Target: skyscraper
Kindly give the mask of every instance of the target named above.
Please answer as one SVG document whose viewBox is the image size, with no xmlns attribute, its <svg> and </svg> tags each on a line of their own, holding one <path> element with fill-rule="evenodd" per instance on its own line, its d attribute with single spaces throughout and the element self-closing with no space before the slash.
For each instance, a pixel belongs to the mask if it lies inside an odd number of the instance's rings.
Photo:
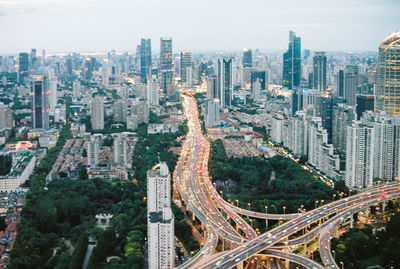
<svg viewBox="0 0 400 269">
<path fill-rule="evenodd" d="M 92 100 L 92 108 L 91 115 L 92 129 L 95 130 L 103 130 L 104 128 L 104 103 L 102 98 L 96 97 L 96 98 Z"/>
<path fill-rule="evenodd" d="M 151 76 L 152 63 L 151 44 L 151 39 L 141 39 L 140 52 L 140 58 L 141 82 L 146 83 L 147 83 L 147 79 Z"/>
<path fill-rule="evenodd" d="M 215 99 L 216 98 L 220 99 L 220 95 L 218 89 L 217 76 L 213 75 L 207 77 L 207 97 Z"/>
<path fill-rule="evenodd" d="M 344 96 L 348 105 L 354 106 L 356 102 L 356 96 L 358 83 L 359 69 L 357 65 L 351 65 L 345 66 L 344 75 Z"/>
<path fill-rule="evenodd" d="M 388 116 L 395 116 L 400 115 L 400 44 L 400 32 L 396 32 L 388 36 L 381 44 L 379 48 L 378 67 L 377 94 L 376 95 L 377 109 L 382 110 L 387 112 Z"/>
<path fill-rule="evenodd" d="M 266 88 L 266 71 L 252 71 L 250 77 L 251 84 L 252 88 L 255 81 L 256 82 L 257 78 L 259 80 L 261 88 L 261 90 L 265 90 Z"/>
<path fill-rule="evenodd" d="M 242 64 L 243 68 L 249 67 L 250 69 L 252 66 L 252 61 L 253 63 L 252 54 L 252 50 L 248 48 L 244 48 L 243 51 L 243 55 Z"/>
<path fill-rule="evenodd" d="M 49 115 L 50 107 L 49 103 L 50 87 L 50 83 L 47 75 L 35 75 L 31 77 L 31 85 L 32 107 L 32 125 L 34 129 L 38 128 L 49 129 Z"/>
<path fill-rule="evenodd" d="M 169 96 L 173 91 L 173 73 L 172 50 L 172 38 L 170 37 L 161 37 L 160 42 L 160 59 L 161 81 L 161 90 L 162 88 L 165 94 L 166 92 Z"/>
<path fill-rule="evenodd" d="M 23 83 L 25 78 L 27 78 L 29 74 L 29 54 L 27 53 L 20 53 L 19 56 L 19 71 L 18 69 L 19 77 L 19 83 Z"/>
<path fill-rule="evenodd" d="M 233 97 L 233 81 L 232 62 L 232 58 L 225 57 L 218 60 L 218 88 L 220 99 L 221 104 L 221 108 L 230 107 L 232 103 L 231 104 Z"/>
<path fill-rule="evenodd" d="M 37 51 L 34 47 L 33 49 L 32 47 L 30 55 L 31 67 L 34 68 L 36 67 L 37 59 Z"/>
<path fill-rule="evenodd" d="M 289 46 L 287 51 L 283 55 L 283 86 L 287 87 L 291 90 L 300 86 L 301 76 L 301 38 L 296 36 L 295 32 L 291 31 L 289 33 Z"/>
<path fill-rule="evenodd" d="M 360 119 L 365 111 L 374 111 L 375 103 L 375 96 L 373 95 L 369 95 L 357 94 L 356 97 L 356 106 L 357 120 L 361 120 Z"/>
<path fill-rule="evenodd" d="M 160 40 L 160 69 L 163 70 L 172 70 L 173 66 L 172 65 L 172 38 L 170 37 L 161 37 Z"/>
<path fill-rule="evenodd" d="M 174 240 L 174 218 L 170 206 L 171 200 L 170 179 L 171 179 L 167 164 L 163 162 L 160 163 L 147 172 L 147 196 L 148 238 L 148 250 L 149 264 L 149 269 L 174 268 L 175 253 Z"/>
<path fill-rule="evenodd" d="M 315 52 L 315 54 L 313 58 L 313 89 L 323 92 L 325 92 L 327 85 L 327 70 L 326 63 L 327 59 L 325 55 L 325 52 Z"/>
<path fill-rule="evenodd" d="M 337 77 L 337 90 L 336 95 L 339 97 L 345 97 L 344 94 L 344 70 L 339 70 Z"/>
<path fill-rule="evenodd" d="M 187 82 L 187 73 L 186 69 L 191 68 L 192 68 L 192 54 L 190 51 L 186 50 L 182 51 L 181 52 L 181 60 L 180 73 L 182 82 Z"/>
</svg>

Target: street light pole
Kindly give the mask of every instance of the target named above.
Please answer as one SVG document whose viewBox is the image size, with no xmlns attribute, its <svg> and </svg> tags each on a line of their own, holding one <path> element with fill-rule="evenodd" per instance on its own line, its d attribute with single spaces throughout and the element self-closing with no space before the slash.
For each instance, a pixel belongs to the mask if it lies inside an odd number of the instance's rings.
<svg viewBox="0 0 400 269">
<path fill-rule="evenodd" d="M 267 218 L 265 219 L 266 223 L 266 228 L 268 228 L 268 219 Z M 266 204 L 265 209 L 267 215 L 268 213 L 268 207 Z"/>
</svg>

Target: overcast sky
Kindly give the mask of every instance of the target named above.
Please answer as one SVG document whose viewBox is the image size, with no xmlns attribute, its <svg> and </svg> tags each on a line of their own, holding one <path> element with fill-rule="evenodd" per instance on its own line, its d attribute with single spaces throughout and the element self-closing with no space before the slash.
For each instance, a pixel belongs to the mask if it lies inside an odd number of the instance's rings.
<svg viewBox="0 0 400 269">
<path fill-rule="evenodd" d="M 231 0 L 0 0 L 0 53 L 14 53 L 22 51 L 28 51 L 32 48 L 45 49 L 49 52 L 94 51 L 108 51 L 114 49 L 118 51 L 134 51 L 141 37 L 152 37 L 152 50 L 159 51 L 159 36 L 172 36 L 174 50 L 189 49 L 194 51 L 205 50 L 238 50 L 244 47 L 257 48 L 264 50 L 287 49 L 288 30 L 294 30 L 302 39 L 302 47 L 321 51 L 343 50 L 377 51 L 379 44 L 389 33 L 400 29 L 400 0 Z"/>
</svg>

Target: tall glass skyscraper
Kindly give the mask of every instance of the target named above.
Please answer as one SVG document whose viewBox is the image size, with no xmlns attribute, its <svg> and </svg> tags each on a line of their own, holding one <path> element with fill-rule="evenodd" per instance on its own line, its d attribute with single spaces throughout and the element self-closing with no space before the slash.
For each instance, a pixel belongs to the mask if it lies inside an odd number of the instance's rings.
<svg viewBox="0 0 400 269">
<path fill-rule="evenodd" d="M 400 115 L 400 32 L 396 32 L 388 36 L 381 44 L 379 48 L 378 69 L 377 91 L 376 94 L 377 109 L 387 112 L 388 116 L 395 116 Z"/>
<path fill-rule="evenodd" d="M 38 128 L 49 129 L 49 113 L 50 109 L 49 100 L 50 91 L 49 80 L 47 76 L 37 75 L 31 77 L 31 85 L 32 107 L 31 111 L 32 115 L 32 124 L 34 129 Z"/>
<path fill-rule="evenodd" d="M 221 105 L 221 108 L 230 107 L 232 103 L 233 93 L 233 75 L 232 62 L 232 58 L 223 58 L 218 60 L 218 83 L 219 97 Z"/>
<path fill-rule="evenodd" d="M 326 65 L 327 59 L 325 53 L 326 52 L 315 52 L 315 54 L 313 58 L 313 89 L 315 89 L 321 92 L 325 92 L 325 91 L 327 87 L 327 69 Z"/>
<path fill-rule="evenodd" d="M 152 63 L 151 48 L 151 39 L 141 39 L 140 52 L 140 62 L 141 78 L 141 82 L 146 83 L 147 83 L 147 79 L 151 76 Z"/>
<path fill-rule="evenodd" d="M 19 83 L 23 83 L 25 78 L 28 77 L 29 73 L 29 54 L 27 53 L 20 53 L 19 56 L 19 68 L 18 72 L 19 78 Z"/>
<path fill-rule="evenodd" d="M 161 37 L 160 42 L 160 60 L 161 82 L 161 88 L 163 89 L 164 93 L 171 93 L 173 88 L 173 72 L 172 51 L 172 38 L 170 37 Z"/>
<path fill-rule="evenodd" d="M 283 86 L 287 87 L 291 90 L 300 86 L 301 76 L 301 38 L 296 36 L 295 32 L 291 31 L 289 33 L 289 46 L 288 51 L 283 54 Z"/>
<path fill-rule="evenodd" d="M 163 70 L 172 70 L 172 38 L 170 37 L 161 37 L 160 42 L 160 69 Z"/>
<path fill-rule="evenodd" d="M 248 67 L 252 67 L 252 50 L 248 48 L 244 48 L 243 51 L 243 55 L 242 64 L 244 68 Z"/>
<path fill-rule="evenodd" d="M 181 52 L 181 67 L 180 65 L 181 76 L 182 82 L 187 82 L 187 69 L 192 68 L 192 54 L 190 51 L 186 50 L 182 51 Z"/>
</svg>

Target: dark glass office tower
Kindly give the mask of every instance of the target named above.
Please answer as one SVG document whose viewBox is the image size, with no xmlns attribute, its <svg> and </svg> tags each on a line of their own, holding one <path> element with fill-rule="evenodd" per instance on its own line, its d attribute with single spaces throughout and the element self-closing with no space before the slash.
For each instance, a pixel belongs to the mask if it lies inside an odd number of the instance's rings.
<svg viewBox="0 0 400 269">
<path fill-rule="evenodd" d="M 289 46 L 288 51 L 283 54 L 283 86 L 290 88 L 288 89 L 293 89 L 299 87 L 301 79 L 301 38 L 296 36 L 295 32 L 291 31 L 289 33 Z"/>
<path fill-rule="evenodd" d="M 252 67 L 252 50 L 248 48 L 244 48 L 243 50 L 243 54 L 242 65 L 244 68 L 248 67 Z"/>
<path fill-rule="evenodd" d="M 182 51 L 181 52 L 181 67 L 180 65 L 181 78 L 182 82 L 186 82 L 187 80 L 187 78 L 186 69 L 191 68 L 192 68 L 192 54 L 190 51 L 186 50 Z"/>
<path fill-rule="evenodd" d="M 233 79 L 232 58 L 223 58 L 218 60 L 218 82 L 219 98 L 221 102 L 221 108 L 223 108 L 231 106 L 232 102 L 233 94 Z"/>
<path fill-rule="evenodd" d="M 359 70 L 358 66 L 354 64 L 350 64 L 345 67 L 344 74 L 344 96 L 348 105 L 350 105 L 354 106 L 356 103 L 356 96 L 359 77 Z"/>
<path fill-rule="evenodd" d="M 251 85 L 253 88 L 253 85 L 256 81 L 258 78 L 261 84 L 261 90 L 265 90 L 266 88 L 266 71 L 252 71 L 251 74 Z"/>
<path fill-rule="evenodd" d="M 337 77 L 337 96 L 339 97 L 343 97 L 344 99 L 344 70 L 339 70 Z"/>
<path fill-rule="evenodd" d="M 362 114 L 366 111 L 374 111 L 375 105 L 375 96 L 373 95 L 365 95 L 359 94 L 357 95 L 356 96 L 356 108 L 357 120 L 360 120 L 362 116 Z"/>
<path fill-rule="evenodd" d="M 161 82 L 161 88 L 163 89 L 164 93 L 172 93 L 173 89 L 173 71 L 172 50 L 172 38 L 170 37 L 161 37 L 160 42 L 160 60 Z"/>
<path fill-rule="evenodd" d="M 29 67 L 29 54 L 27 53 L 20 53 L 19 56 L 19 83 L 23 83 L 25 78 L 28 77 Z"/>
<path fill-rule="evenodd" d="M 325 55 L 325 52 L 315 52 L 315 54 L 313 58 L 313 89 L 317 90 L 321 92 L 325 92 L 327 85 L 327 69 L 326 65 L 327 59 Z"/>
<path fill-rule="evenodd" d="M 140 62 L 141 78 L 141 82 L 146 83 L 147 83 L 147 79 L 151 76 L 152 63 L 151 52 L 151 39 L 141 39 L 140 52 Z"/>
<path fill-rule="evenodd" d="M 37 75 L 31 77 L 31 85 L 32 107 L 31 111 L 32 115 L 32 126 L 34 129 L 38 128 L 49 129 L 49 110 L 50 112 L 49 97 L 50 93 L 49 80 L 47 76 Z"/>
<path fill-rule="evenodd" d="M 170 37 L 161 37 L 160 42 L 160 69 L 163 70 L 172 70 L 172 38 Z"/>
</svg>

